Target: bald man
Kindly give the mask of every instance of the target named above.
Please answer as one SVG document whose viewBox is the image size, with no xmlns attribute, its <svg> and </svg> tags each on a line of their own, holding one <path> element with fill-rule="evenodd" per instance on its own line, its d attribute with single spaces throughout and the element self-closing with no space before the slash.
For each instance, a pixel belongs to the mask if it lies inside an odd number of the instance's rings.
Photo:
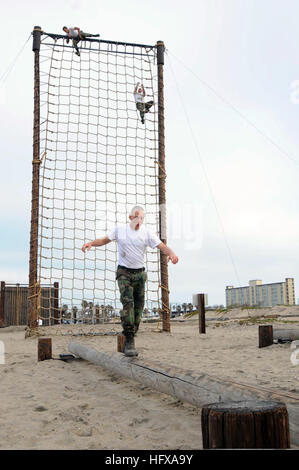
<svg viewBox="0 0 299 470">
<path fill-rule="evenodd" d="M 116 274 L 120 293 L 120 299 L 123 306 L 121 317 L 123 332 L 126 338 L 124 352 L 126 356 L 137 356 L 138 354 L 134 346 L 134 337 L 137 333 L 142 316 L 144 305 L 144 290 L 147 279 L 144 264 L 144 255 L 147 247 L 153 248 L 157 248 L 170 258 L 168 259 L 174 264 L 178 263 L 178 258 L 174 252 L 162 242 L 157 235 L 144 225 L 145 211 L 141 206 L 134 206 L 129 215 L 129 222 L 126 224 L 119 224 L 115 226 L 113 230 L 104 237 L 84 244 L 82 248 L 83 252 L 88 251 L 93 247 L 102 246 L 114 240 L 118 243 L 118 266 Z"/>
</svg>

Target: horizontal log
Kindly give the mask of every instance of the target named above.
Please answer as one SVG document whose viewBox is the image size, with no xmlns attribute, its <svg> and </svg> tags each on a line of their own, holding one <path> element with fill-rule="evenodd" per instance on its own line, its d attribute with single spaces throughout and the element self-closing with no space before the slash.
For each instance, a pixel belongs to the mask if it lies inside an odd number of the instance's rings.
<svg viewBox="0 0 299 470">
<path fill-rule="evenodd" d="M 152 361 L 142 361 L 136 357 L 129 358 L 119 353 L 109 354 L 105 352 L 92 349 L 82 344 L 71 342 L 68 347 L 69 351 L 79 357 L 102 367 L 111 372 L 132 380 L 134 380 L 158 392 L 167 394 L 181 401 L 186 402 L 201 408 L 210 403 L 229 401 L 253 400 L 257 399 L 264 400 L 278 400 L 286 403 L 289 415 L 290 424 L 291 444 L 299 446 L 299 395 L 290 393 L 281 393 L 261 387 L 252 386 L 227 380 L 223 380 L 203 373 L 198 374 L 190 370 L 185 370 Z"/>
<path fill-rule="evenodd" d="M 291 340 L 291 341 L 295 340 L 299 340 L 299 328 L 295 329 L 280 329 L 274 328 L 273 331 L 273 339 Z"/>
</svg>

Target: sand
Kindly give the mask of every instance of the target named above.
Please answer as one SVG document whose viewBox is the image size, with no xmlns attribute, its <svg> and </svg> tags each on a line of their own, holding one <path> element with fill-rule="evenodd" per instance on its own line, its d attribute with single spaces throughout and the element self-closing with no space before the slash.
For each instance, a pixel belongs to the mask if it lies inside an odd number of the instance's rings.
<svg viewBox="0 0 299 470">
<path fill-rule="evenodd" d="M 0 329 L 0 338 L 5 348 L 5 363 L 0 365 L 0 449 L 202 449 L 200 409 L 149 389 L 137 383 L 117 376 L 97 366 L 80 359 L 68 362 L 59 361 L 59 354 L 68 352 L 68 342 L 76 341 L 106 352 L 116 352 L 116 335 L 70 337 L 53 334 L 54 328 L 42 327 L 43 334 L 52 338 L 53 360 L 37 361 L 37 337 L 25 338 L 25 327 L 10 327 Z M 233 320 L 228 321 L 212 320 L 207 322 L 206 334 L 199 334 L 197 319 L 171 321 L 171 333 L 159 332 L 160 324 L 150 323 L 142 324 L 135 343 L 139 353 L 139 359 L 154 360 L 170 365 L 254 385 L 259 385 L 279 391 L 289 391 L 299 394 L 299 365 L 292 364 L 290 344 L 274 344 L 266 348 L 258 349 L 258 323 L 248 320 L 236 320 L 236 315 L 232 315 Z M 298 319 L 276 319 L 273 323 L 274 327 L 285 328 L 299 328 Z M 101 326 L 101 332 L 120 332 L 120 325 L 110 324 Z"/>
</svg>

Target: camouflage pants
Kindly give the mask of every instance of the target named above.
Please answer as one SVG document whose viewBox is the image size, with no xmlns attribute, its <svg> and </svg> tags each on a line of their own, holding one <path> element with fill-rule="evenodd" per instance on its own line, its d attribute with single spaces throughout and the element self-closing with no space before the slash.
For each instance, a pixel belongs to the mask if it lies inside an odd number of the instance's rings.
<svg viewBox="0 0 299 470">
<path fill-rule="evenodd" d="M 130 271 L 124 268 L 118 267 L 116 275 L 116 280 L 117 278 L 120 294 L 120 299 L 123 306 L 123 309 L 121 313 L 121 320 L 123 328 L 123 334 L 136 334 L 141 320 L 144 306 L 144 288 L 147 278 L 147 274 L 143 271 Z"/>
<path fill-rule="evenodd" d="M 148 101 L 150 102 L 142 103 L 140 102 L 136 103 L 136 106 L 140 113 L 140 116 L 143 122 L 144 119 L 144 116 L 146 112 L 147 114 L 154 103 L 153 101 Z"/>
<path fill-rule="evenodd" d="M 94 35 L 87 33 L 85 33 L 81 31 L 81 39 L 80 37 L 74 38 L 72 40 L 72 44 L 74 48 L 75 48 L 77 52 L 79 52 L 78 43 L 86 38 L 94 36 Z"/>
</svg>

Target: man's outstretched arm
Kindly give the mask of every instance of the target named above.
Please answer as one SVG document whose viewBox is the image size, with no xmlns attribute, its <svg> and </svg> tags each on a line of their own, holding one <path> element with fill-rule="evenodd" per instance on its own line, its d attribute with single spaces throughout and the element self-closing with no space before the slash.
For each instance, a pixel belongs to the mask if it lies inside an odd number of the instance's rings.
<svg viewBox="0 0 299 470">
<path fill-rule="evenodd" d="M 167 255 L 169 258 L 168 262 L 170 259 L 174 265 L 175 264 L 178 262 L 178 258 L 176 254 L 168 247 L 162 242 L 158 245 L 157 244 L 157 248 L 161 250 L 163 254 Z"/>
<path fill-rule="evenodd" d="M 82 246 L 82 250 L 85 254 L 86 248 L 88 252 L 91 248 L 92 247 L 103 246 L 112 241 L 110 240 L 107 236 L 102 238 L 93 240 L 93 241 L 86 243 Z"/>
</svg>

